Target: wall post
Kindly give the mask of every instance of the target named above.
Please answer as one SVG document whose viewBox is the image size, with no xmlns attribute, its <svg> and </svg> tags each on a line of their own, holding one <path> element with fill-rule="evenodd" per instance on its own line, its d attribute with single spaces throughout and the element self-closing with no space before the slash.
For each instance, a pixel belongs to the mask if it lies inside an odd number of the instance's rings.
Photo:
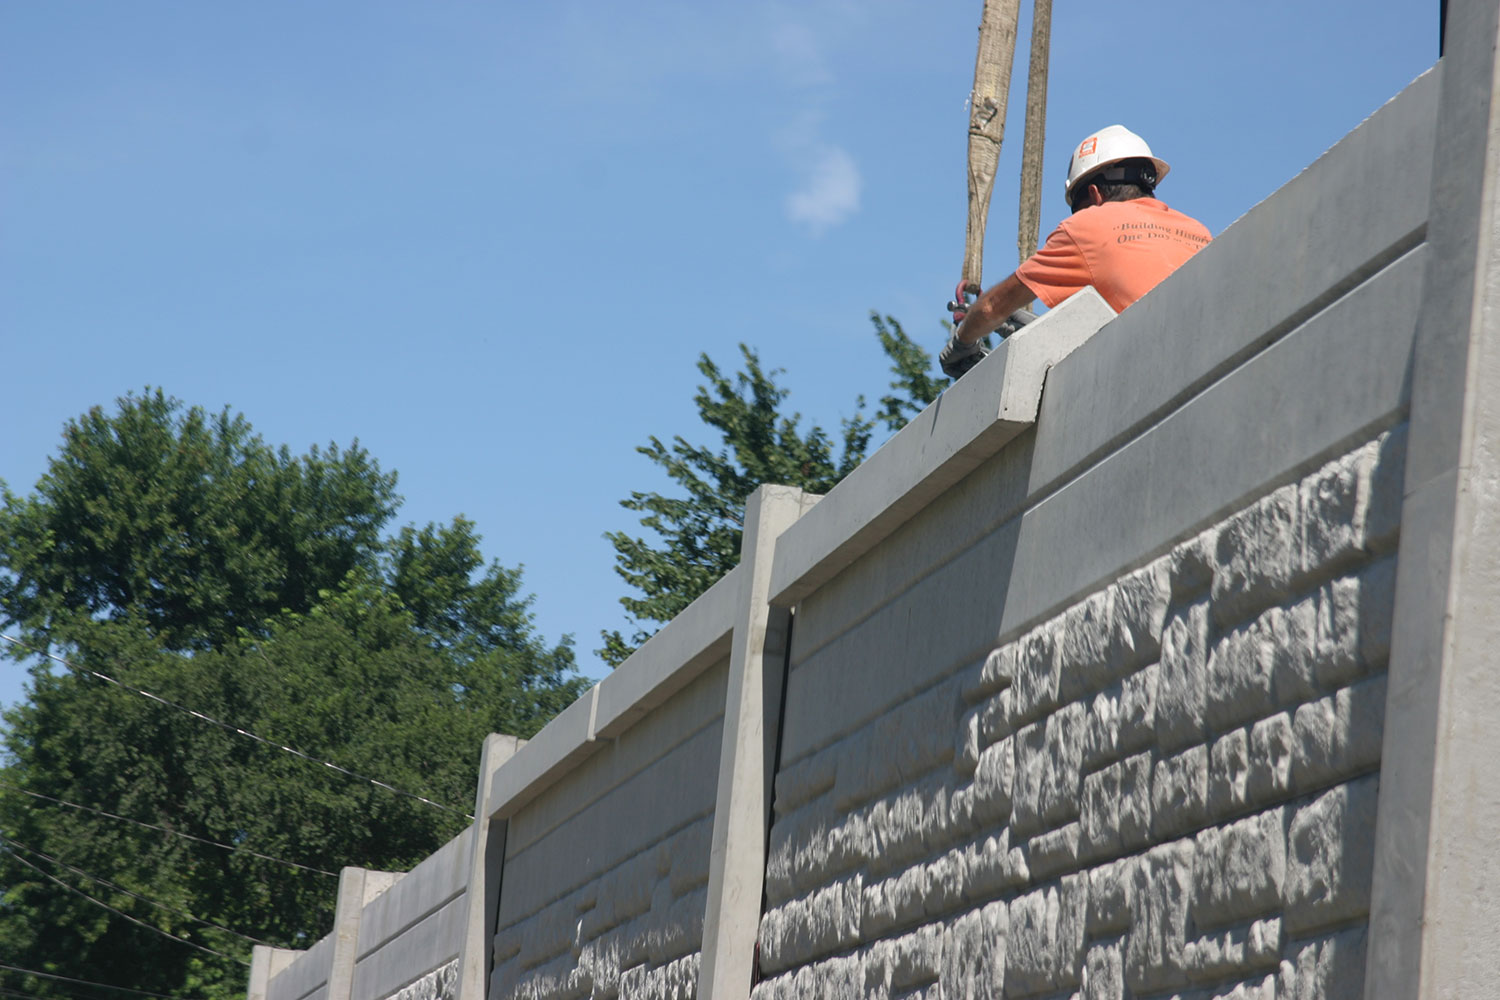
<svg viewBox="0 0 1500 1000">
<path fill-rule="evenodd" d="M 383 872 L 349 866 L 343 868 L 340 874 L 333 933 L 334 939 L 327 983 L 327 1000 L 351 1000 L 354 970 L 359 953 L 360 929 L 364 907 L 402 877 L 403 873 Z"/>
<path fill-rule="evenodd" d="M 490 796 L 494 773 L 527 742 L 519 737 L 492 733 L 487 736 L 483 745 L 476 793 L 465 905 L 464 936 L 459 959 L 457 1000 L 485 1000 L 491 970 L 507 824 L 505 820 L 492 821 Z"/>
<path fill-rule="evenodd" d="M 697 997 L 726 999 L 749 996 L 763 888 L 776 739 L 780 724 L 781 691 L 791 612 L 769 606 L 769 588 L 776 538 L 818 499 L 790 486 L 762 485 L 747 499 L 742 540 L 740 613 L 735 625 L 731 649 Z"/>
<path fill-rule="evenodd" d="M 1412 370 L 1411 412 L 1381 769 L 1365 991 L 1367 998 L 1492 995 L 1500 975 L 1496 928 L 1500 923 L 1500 856 L 1493 848 L 1500 820 L 1500 673 L 1494 666 L 1500 640 L 1500 472 L 1500 101 L 1495 59 L 1500 20 L 1494 0 L 1453 0 L 1446 12 L 1448 40 L 1443 53 L 1427 241 L 1427 262 Z"/>
<path fill-rule="evenodd" d="M 251 968 L 247 990 L 248 1000 L 266 1000 L 271 979 L 294 962 L 304 952 L 294 949 L 287 949 L 261 945 L 252 945 Z"/>
</svg>

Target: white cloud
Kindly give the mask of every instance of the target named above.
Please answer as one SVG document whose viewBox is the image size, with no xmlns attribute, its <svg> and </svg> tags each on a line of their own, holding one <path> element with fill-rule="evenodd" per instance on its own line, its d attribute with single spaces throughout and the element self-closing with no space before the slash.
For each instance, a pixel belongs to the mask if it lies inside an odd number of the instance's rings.
<svg viewBox="0 0 1500 1000">
<path fill-rule="evenodd" d="M 806 225 L 815 236 L 847 220 L 860 208 L 861 176 L 854 159 L 844 150 L 836 146 L 822 145 L 809 150 L 805 182 L 786 199 L 787 215 L 793 222 Z"/>
<path fill-rule="evenodd" d="M 855 159 L 827 128 L 827 109 L 839 95 L 838 82 L 825 45 L 857 13 L 843 8 L 848 0 L 804 0 L 796 6 L 772 1 L 769 41 L 773 60 L 770 67 L 777 96 L 791 116 L 774 140 L 795 179 L 793 190 L 784 199 L 786 217 L 816 237 L 851 218 L 860 208 L 862 177 Z"/>
<path fill-rule="evenodd" d="M 821 47 L 813 32 L 803 24 L 783 20 L 772 27 L 772 41 L 780 74 L 785 82 L 801 87 L 824 85 L 831 83 L 833 79 L 824 59 Z"/>
</svg>

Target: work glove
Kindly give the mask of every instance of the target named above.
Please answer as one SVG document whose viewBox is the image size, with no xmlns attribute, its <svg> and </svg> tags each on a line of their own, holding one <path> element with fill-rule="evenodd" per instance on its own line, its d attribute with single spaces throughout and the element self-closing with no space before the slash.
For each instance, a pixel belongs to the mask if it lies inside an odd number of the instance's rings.
<svg viewBox="0 0 1500 1000">
<path fill-rule="evenodd" d="M 957 339 L 956 330 L 938 357 L 944 374 L 956 380 L 977 364 L 990 352 L 983 339 L 972 344 L 964 344 Z M 1027 324 L 1036 320 L 1036 315 L 1024 308 L 1012 313 L 994 332 L 1003 339 L 1014 334 Z"/>
<path fill-rule="evenodd" d="M 940 366 L 945 374 L 954 379 L 961 377 L 982 360 L 989 351 L 982 340 L 967 344 L 959 340 L 955 331 L 939 355 Z"/>
<path fill-rule="evenodd" d="M 1036 320 L 1036 315 L 1027 309 L 1019 309 L 1014 312 L 998 327 L 996 332 L 1003 338 L 1010 336 L 1019 331 L 1024 326 Z"/>
</svg>

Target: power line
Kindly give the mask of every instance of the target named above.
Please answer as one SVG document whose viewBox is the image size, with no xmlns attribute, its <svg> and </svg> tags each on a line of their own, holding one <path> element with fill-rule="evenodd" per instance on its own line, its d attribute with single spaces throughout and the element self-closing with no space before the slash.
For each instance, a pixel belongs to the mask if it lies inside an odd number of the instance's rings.
<svg viewBox="0 0 1500 1000">
<path fill-rule="evenodd" d="M 252 944 L 258 944 L 274 947 L 271 943 L 239 932 L 220 924 L 168 906 L 108 880 L 91 874 L 21 843 L 6 835 L 0 833 L 0 841 L 69 871 L 113 890 L 142 901 L 151 906 L 234 936 Z"/>
<path fill-rule="evenodd" d="M 0 997 L 11 998 L 15 1000 L 51 1000 L 51 998 L 43 997 L 37 994 L 14 991 L 0 986 Z"/>
<path fill-rule="evenodd" d="M 263 860 L 336 879 L 338 875 L 332 872 L 263 854 L 251 849 L 211 840 L 166 827 L 133 819 L 92 807 L 70 802 L 0 781 L 0 789 L 7 789 L 73 809 L 98 815 L 237 853 L 244 853 Z"/>
<path fill-rule="evenodd" d="M 137 989 L 78 979 L 63 976 L 4 964 L 0 964 L 0 971 L 6 971 L 30 975 L 46 979 L 119 991 L 154 998 L 158 1000 L 177 1000 L 171 996 Z"/>
<path fill-rule="evenodd" d="M 303 759 L 402 796 L 414 799 L 432 807 L 456 814 L 472 820 L 473 816 L 415 793 L 403 790 L 380 780 L 369 777 L 242 729 L 168 700 L 145 690 L 131 686 L 90 668 L 78 666 L 64 658 L 33 647 L 7 634 L 0 633 L 0 638 L 19 648 L 59 663 L 78 673 L 85 674 L 168 707 L 178 710 L 200 720 Z"/>
<path fill-rule="evenodd" d="M 199 944 L 147 923 L 108 904 L 59 879 L 22 857 L 12 854 L 11 858 L 60 886 L 82 897 L 98 906 L 143 928 L 201 951 L 248 966 L 250 963 L 214 949 Z"/>
</svg>

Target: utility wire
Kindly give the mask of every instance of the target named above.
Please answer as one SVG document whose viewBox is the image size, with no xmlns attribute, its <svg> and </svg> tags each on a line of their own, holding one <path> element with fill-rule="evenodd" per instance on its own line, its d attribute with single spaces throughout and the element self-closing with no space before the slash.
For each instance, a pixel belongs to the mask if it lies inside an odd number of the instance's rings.
<svg viewBox="0 0 1500 1000">
<path fill-rule="evenodd" d="M 119 991 L 164 1000 L 175 1000 L 175 998 L 162 994 L 131 988 L 72 978 L 4 964 L 0 964 L 0 971 L 6 971 L 30 975 L 46 979 Z"/>
<path fill-rule="evenodd" d="M 121 917 L 150 931 L 201 951 L 248 966 L 249 962 L 197 943 L 147 923 L 108 904 L 59 879 L 22 857 L 12 854 L 11 858 L 60 886 Z"/>
<path fill-rule="evenodd" d="M 400 795 L 417 800 L 425 804 L 473 820 L 473 816 L 415 793 L 403 790 L 380 780 L 363 775 L 338 765 L 268 739 L 173 702 L 145 690 L 131 686 L 92 669 L 76 665 L 62 657 L 35 648 L 7 634 L 0 633 L 0 638 L 19 648 L 62 664 L 75 672 L 88 675 L 120 688 L 247 738 L 332 770 Z"/>
<path fill-rule="evenodd" d="M 276 947 L 269 942 L 242 933 L 220 924 L 168 906 L 113 882 L 89 873 L 19 842 L 7 835 L 0 833 L 0 843 L 6 843 L 25 852 L 113 890 L 142 901 L 156 908 L 231 935 L 250 943 Z"/>
<path fill-rule="evenodd" d="M 247 848 L 211 840 L 163 826 L 148 823 L 95 808 L 67 801 L 30 790 L 0 780 L 0 789 L 7 789 L 77 810 L 102 816 L 223 849 L 232 852 L 249 854 L 254 857 L 296 869 L 319 874 L 332 878 L 339 878 L 336 873 L 263 854 Z"/>
<path fill-rule="evenodd" d="M 15 1000 L 51 1000 L 51 998 L 43 997 L 37 994 L 14 991 L 0 986 L 0 997 L 11 998 Z M 64 995 L 71 996 L 69 993 Z"/>
</svg>

